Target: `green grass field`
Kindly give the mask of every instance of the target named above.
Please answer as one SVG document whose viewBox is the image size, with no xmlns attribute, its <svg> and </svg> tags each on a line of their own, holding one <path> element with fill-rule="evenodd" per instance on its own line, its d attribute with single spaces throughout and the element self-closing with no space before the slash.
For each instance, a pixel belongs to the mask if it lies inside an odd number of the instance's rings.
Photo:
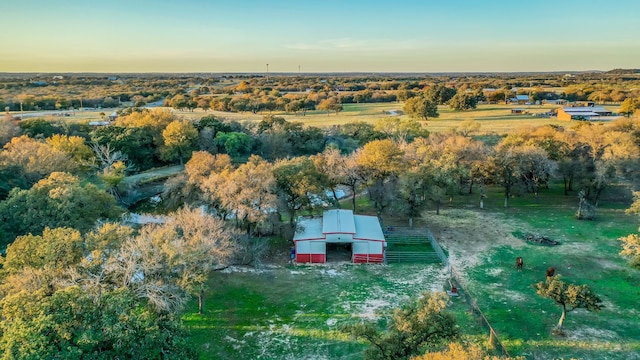
<svg viewBox="0 0 640 360">
<path fill-rule="evenodd" d="M 542 192 L 537 201 L 530 195 L 513 198 L 509 209 L 503 209 L 500 188 L 490 189 L 485 205 L 487 211 L 504 218 L 505 223 L 513 224 L 512 233 L 536 232 L 560 241 L 561 245 L 553 247 L 529 244 L 521 240 L 492 247 L 478 254 L 480 261 L 466 270 L 464 291 L 471 294 L 496 331 L 511 356 L 520 355 L 533 359 L 634 359 L 640 356 L 640 320 L 637 301 L 640 296 L 640 272 L 629 268 L 625 260 L 618 255 L 620 248 L 617 238 L 637 231 L 638 219 L 624 214 L 625 204 L 614 202 L 615 194 L 602 199 L 595 221 L 578 221 L 574 217 L 577 201 L 575 196 L 564 196 L 557 184 Z M 448 288 L 447 276 L 440 265 L 401 264 L 368 266 L 343 264 L 326 266 L 274 266 L 259 270 L 237 268 L 229 272 L 214 274 L 210 280 L 206 315 L 197 315 L 195 302 L 185 320 L 191 332 L 191 340 L 203 359 L 236 359 L 240 357 L 262 359 L 359 359 L 365 344 L 353 340 L 338 330 L 340 324 L 361 319 L 374 319 L 383 324 L 378 316 L 425 290 L 444 290 Z M 550 265 L 569 282 L 589 285 L 603 300 L 605 307 L 599 314 L 578 310 L 567 314 L 564 337 L 553 335 L 552 331 L 560 316 L 560 306 L 536 295 L 532 285 L 544 279 L 545 271 Z M 480 341 L 487 341 L 487 331 L 473 317 L 464 299 L 453 299 L 451 305 L 465 334 Z M 440 217 L 448 217 L 447 209 L 475 207 L 476 196 L 457 196 Z M 514 262 L 517 255 L 526 259 L 523 272 L 514 271 Z"/>
<path fill-rule="evenodd" d="M 638 302 L 640 295 L 640 271 L 628 268 L 626 260 L 617 255 L 621 249 L 618 237 L 637 232 L 638 218 L 623 214 L 627 205 L 606 198 L 601 201 L 594 221 L 577 221 L 574 216 L 577 206 L 576 196 L 563 196 L 560 186 L 556 185 L 542 194 L 537 201 L 528 195 L 513 199 L 509 209 L 502 208 L 502 197 L 499 189 L 492 189 L 485 204 L 487 208 L 504 218 L 506 223 L 513 224 L 513 232 L 533 232 L 548 236 L 562 243 L 553 247 L 531 244 L 519 239 L 510 244 L 496 246 L 480 254 L 480 262 L 466 271 L 467 287 L 511 354 L 536 359 L 576 358 L 581 359 L 640 359 L 640 320 Z M 568 282 L 589 285 L 601 298 L 605 306 L 600 313 L 592 313 L 580 309 L 568 314 L 564 326 L 565 336 L 552 336 L 552 331 L 559 319 L 562 309 L 552 301 L 538 297 L 532 285 L 545 279 L 545 270 L 551 266 Z M 522 272 L 517 272 L 514 265 L 516 256 L 523 257 L 525 265 Z M 473 206 L 469 198 L 459 197 L 457 207 Z"/>
<path fill-rule="evenodd" d="M 480 133 L 510 133 L 523 128 L 548 124 L 567 126 L 571 123 L 553 118 L 535 117 L 530 114 L 544 113 L 559 107 L 554 105 L 518 105 L 484 104 L 471 111 L 460 112 L 451 110 L 448 106 L 439 106 L 440 117 L 427 120 L 427 128 L 434 132 L 443 132 L 448 131 L 459 126 L 462 121 L 471 119 L 481 123 Z M 374 123 L 381 118 L 388 117 L 390 112 L 402 110 L 403 103 L 399 102 L 393 103 L 378 103 L 344 104 L 344 110 L 337 114 L 318 110 L 308 111 L 305 115 L 280 112 L 262 113 L 235 113 L 196 109 L 192 111 L 180 111 L 169 108 L 163 108 L 187 119 L 196 120 L 208 115 L 212 115 L 222 119 L 234 120 L 241 122 L 258 122 L 266 115 L 282 116 L 288 121 L 298 121 L 310 126 L 324 127 L 359 121 Z M 92 111 L 77 112 L 73 117 L 57 117 L 56 120 L 74 122 L 85 122 L 101 120 L 100 112 L 109 113 L 113 110 L 96 110 Z M 511 109 L 520 108 L 527 110 L 528 114 L 511 114 Z M 614 112 L 618 111 L 619 106 L 604 106 Z M 393 115 L 405 117 L 407 115 Z"/>
<path fill-rule="evenodd" d="M 425 290 L 445 290 L 447 276 L 441 265 L 354 265 L 346 264 L 329 266 L 302 266 L 268 267 L 260 270 L 237 268 L 230 272 L 213 274 L 209 283 L 208 301 L 204 315 L 196 315 L 196 303 L 192 304 L 191 315 L 186 315 L 185 320 L 191 334 L 190 340 L 204 359 L 361 359 L 366 345 L 339 331 L 340 324 L 362 320 L 384 322 L 384 314 L 389 315 L 392 309 Z M 451 308 L 456 314 L 461 327 L 479 341 L 487 340 L 462 301 L 455 299 L 451 303 Z"/>
<path fill-rule="evenodd" d="M 571 123 L 553 118 L 536 117 L 531 115 L 547 112 L 558 107 L 554 105 L 518 105 L 484 104 L 473 110 L 463 112 L 453 111 L 447 106 L 439 106 L 440 117 L 427 120 L 427 128 L 434 132 L 443 132 L 448 131 L 459 126 L 462 121 L 470 119 L 475 120 L 481 123 L 480 133 L 496 133 L 500 134 L 513 132 L 519 129 L 548 124 L 567 126 Z M 349 122 L 360 121 L 374 123 L 379 119 L 390 116 L 389 111 L 402 111 L 403 103 L 381 103 L 343 104 L 344 110 L 338 114 L 333 113 L 328 114 L 324 111 L 309 111 L 306 115 L 275 112 L 271 115 L 282 116 L 288 121 L 299 121 L 311 126 L 322 127 L 343 124 Z M 195 110 L 176 113 L 187 118 L 197 119 L 208 114 L 221 118 L 239 121 L 260 121 L 264 115 L 268 114 L 235 113 L 212 111 Z M 515 108 L 523 108 L 530 114 L 511 114 L 511 110 Z M 606 106 L 613 111 L 617 111 L 618 107 Z"/>
</svg>

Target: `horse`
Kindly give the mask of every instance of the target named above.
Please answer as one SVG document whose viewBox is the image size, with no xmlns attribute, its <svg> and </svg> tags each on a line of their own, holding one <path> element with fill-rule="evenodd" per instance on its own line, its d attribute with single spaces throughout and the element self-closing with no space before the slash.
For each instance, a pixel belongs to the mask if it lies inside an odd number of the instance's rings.
<svg viewBox="0 0 640 360">
<path fill-rule="evenodd" d="M 546 271 L 546 276 L 547 278 L 552 277 L 554 276 L 555 272 L 555 268 L 553 267 L 549 267 Z"/>
<path fill-rule="evenodd" d="M 516 260 L 516 267 L 518 271 L 521 271 L 523 267 L 524 263 L 522 257 L 517 257 Z"/>
</svg>

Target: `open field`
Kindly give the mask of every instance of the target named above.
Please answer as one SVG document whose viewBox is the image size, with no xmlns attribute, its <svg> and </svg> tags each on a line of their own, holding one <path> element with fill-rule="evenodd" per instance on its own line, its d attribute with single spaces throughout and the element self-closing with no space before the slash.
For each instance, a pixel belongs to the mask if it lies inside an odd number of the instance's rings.
<svg viewBox="0 0 640 360">
<path fill-rule="evenodd" d="M 511 114 L 511 109 L 521 108 L 532 114 L 544 113 L 559 107 L 554 105 L 513 105 L 487 104 L 480 105 L 474 110 L 462 112 L 453 111 L 447 106 L 439 106 L 440 117 L 427 120 L 427 129 L 434 132 L 443 132 L 448 131 L 459 126 L 461 122 L 470 119 L 478 121 L 481 125 L 480 133 L 496 133 L 500 134 L 513 132 L 517 129 L 548 124 L 567 126 L 572 123 L 554 118 L 537 117 L 526 114 Z M 389 112 L 402 110 L 403 103 L 366 103 L 364 104 L 343 104 L 344 110 L 338 114 L 332 113 L 328 115 L 325 111 L 309 111 L 306 115 L 275 112 L 271 114 L 284 117 L 288 121 L 299 121 L 311 126 L 323 127 L 342 124 L 350 122 L 359 121 L 374 123 L 379 119 L 390 116 Z M 265 114 L 235 113 L 212 111 L 205 112 L 201 110 L 189 111 L 172 111 L 187 118 L 198 119 L 208 114 L 221 118 L 239 121 L 260 121 Z M 617 111 L 619 106 L 605 106 L 613 111 Z"/>
<path fill-rule="evenodd" d="M 503 209 L 500 189 L 489 189 L 483 212 L 477 208 L 477 196 L 459 196 L 438 215 L 430 209 L 423 218 L 448 253 L 454 269 L 465 285 L 464 291 L 472 295 L 511 355 L 521 355 L 529 359 L 575 358 L 580 359 L 640 359 L 640 316 L 637 301 L 640 295 L 640 271 L 628 268 L 626 261 L 618 255 L 620 248 L 617 237 L 637 231 L 637 218 L 623 214 L 627 204 L 616 203 L 613 199 L 603 199 L 595 221 L 577 221 L 573 216 L 577 202 L 574 196 L 564 196 L 558 185 L 542 193 L 537 203 L 529 194 L 512 200 L 510 209 Z M 379 319 L 379 310 L 387 311 L 423 290 L 447 290 L 447 274 L 440 265 L 408 264 L 361 266 L 334 264 L 325 266 L 273 266 L 258 270 L 238 268 L 212 275 L 205 316 L 195 315 L 195 302 L 186 320 L 191 332 L 191 340 L 204 359 L 234 359 L 239 357 L 262 359 L 359 359 L 365 346 L 338 331 L 338 325 L 359 319 Z M 531 285 L 544 279 L 545 269 L 553 265 L 566 282 L 589 285 L 603 300 L 605 307 L 599 314 L 578 310 L 568 313 L 563 336 L 552 335 L 552 331 L 559 318 L 561 308 L 548 299 L 541 299 Z M 487 341 L 487 332 L 473 319 L 465 302 L 461 298 L 452 300 L 452 307 L 464 332 L 479 341 Z M 515 236 L 523 232 L 539 233 L 560 241 L 562 245 L 551 247 L 529 244 Z M 513 268 L 516 256 L 524 257 L 524 271 L 518 272 Z M 404 220 L 397 217 L 387 217 L 384 224 L 403 224 Z"/>
<path fill-rule="evenodd" d="M 191 333 L 191 340 L 203 359 L 360 359 L 367 344 L 355 340 L 338 329 L 342 323 L 357 321 L 384 321 L 384 314 L 389 315 L 393 308 L 424 291 L 444 291 L 446 284 L 447 275 L 442 265 L 368 265 L 333 264 L 325 266 L 275 266 L 262 269 L 242 268 L 232 268 L 220 273 L 213 273 L 209 283 L 209 296 L 204 315 L 188 315 L 185 319 Z M 470 314 L 466 310 L 466 305 L 458 299 L 453 299 L 451 305 L 458 317 L 459 323 L 479 340 L 486 340 Z M 192 313 L 197 311 L 194 303 Z"/>
<path fill-rule="evenodd" d="M 637 231 L 638 222 L 636 218 L 624 214 L 625 205 L 603 200 L 595 221 L 578 221 L 573 217 L 577 204 L 575 196 L 563 196 L 558 188 L 543 195 L 538 202 L 528 196 L 514 199 L 509 209 L 502 208 L 502 199 L 496 188 L 485 202 L 486 211 L 478 211 L 476 198 L 461 197 L 456 207 L 444 210 L 441 216 L 427 215 L 427 222 L 449 253 L 452 263 L 496 331 L 511 355 L 523 355 L 531 359 L 569 358 L 590 359 L 640 359 L 640 316 L 637 301 L 640 295 L 640 271 L 629 268 L 625 260 L 618 255 L 620 248 L 618 237 Z M 564 328 L 566 336 L 555 336 L 550 333 L 559 320 L 561 308 L 549 299 L 541 299 L 531 285 L 545 279 L 545 270 L 552 265 L 566 282 L 589 285 L 602 299 L 605 307 L 599 314 L 578 310 L 568 313 Z M 551 247 L 529 244 L 513 235 L 523 232 L 539 233 L 561 242 L 559 246 Z M 523 257 L 525 265 L 522 272 L 517 272 L 514 265 L 516 256 Z"/>
<path fill-rule="evenodd" d="M 436 132 L 446 132 L 459 126 L 461 122 L 469 119 L 478 121 L 481 125 L 480 133 L 504 134 L 513 132 L 519 129 L 548 124 L 563 126 L 568 126 L 573 123 L 554 118 L 538 117 L 530 115 L 544 113 L 559 107 L 554 105 L 518 105 L 484 104 L 473 110 L 462 112 L 453 111 L 447 106 L 439 106 L 440 117 L 427 120 L 426 126 L 429 131 Z M 397 102 L 395 103 L 378 103 L 344 104 L 344 110 L 338 114 L 317 110 L 308 111 L 306 115 L 277 112 L 267 113 L 236 113 L 197 109 L 193 111 L 180 111 L 169 108 L 158 107 L 158 109 L 165 109 L 187 119 L 196 120 L 208 115 L 212 115 L 222 119 L 232 120 L 242 122 L 258 122 L 266 115 L 282 116 L 288 121 L 298 121 L 310 126 L 324 127 L 359 121 L 373 123 L 382 118 L 388 117 L 395 111 L 401 112 L 403 103 Z M 114 109 L 77 112 L 71 116 L 56 116 L 48 115 L 43 118 L 59 121 L 77 122 L 102 121 L 101 112 L 111 113 Z M 529 114 L 510 114 L 513 108 L 525 109 Z M 616 112 L 620 106 L 604 106 L 612 111 Z M 392 115 L 397 116 L 406 117 L 406 115 Z"/>
</svg>

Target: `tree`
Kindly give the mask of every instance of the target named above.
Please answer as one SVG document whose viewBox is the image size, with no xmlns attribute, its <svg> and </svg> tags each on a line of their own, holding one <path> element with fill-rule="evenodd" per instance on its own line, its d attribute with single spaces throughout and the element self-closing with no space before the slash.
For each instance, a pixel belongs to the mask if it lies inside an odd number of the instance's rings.
<svg viewBox="0 0 640 360">
<path fill-rule="evenodd" d="M 251 148 L 252 140 L 250 136 L 244 133 L 240 132 L 218 132 L 214 139 L 214 144 L 218 147 L 219 151 L 227 153 L 230 157 L 238 157 L 247 153 Z"/>
<path fill-rule="evenodd" d="M 13 240 L 17 236 L 29 233 L 34 234 L 40 234 L 45 228 L 70 227 L 85 232 L 92 228 L 97 220 L 102 218 L 113 219 L 121 214 L 122 209 L 116 206 L 114 198 L 91 183 L 82 184 L 77 177 L 66 173 L 54 172 L 45 179 L 41 180 L 28 190 L 14 189 L 6 200 L 0 204 L 0 234 L 4 233 L 3 243 L 5 244 Z"/>
<path fill-rule="evenodd" d="M 620 255 L 630 258 L 630 265 L 635 268 L 640 268 L 640 236 L 637 234 L 631 234 L 624 237 L 620 237 L 619 240 L 622 241 L 623 250 L 620 253 Z M 640 232 L 640 228 L 638 231 Z"/>
<path fill-rule="evenodd" d="M 464 111 L 472 109 L 475 109 L 477 104 L 477 100 L 475 96 L 471 94 L 464 91 L 459 91 L 454 97 L 450 99 L 449 104 L 452 110 L 460 111 Z"/>
<path fill-rule="evenodd" d="M 0 324 L 0 353 L 3 358 L 36 359 L 91 359 L 104 360 L 121 358 L 156 359 L 169 358 L 196 359 L 196 353 L 188 347 L 184 339 L 186 334 L 176 316 L 156 313 L 139 303 L 132 292 L 122 289 L 105 291 L 98 300 L 78 286 L 69 286 L 48 294 L 43 288 L 32 292 L 20 292 L 6 296 L 0 302 L 0 313 L 2 317 Z"/>
<path fill-rule="evenodd" d="M 45 141 L 54 148 L 70 155 L 77 164 L 81 167 L 87 169 L 94 160 L 94 151 L 85 143 L 85 139 L 79 136 L 72 136 L 56 134 L 49 138 Z"/>
<path fill-rule="evenodd" d="M 331 97 L 324 100 L 323 100 L 318 104 L 317 109 L 327 111 L 328 116 L 331 110 L 332 111 L 333 111 L 337 114 L 344 109 L 342 105 L 335 97 Z"/>
<path fill-rule="evenodd" d="M 61 171 L 72 172 L 78 167 L 72 159 L 70 155 L 60 150 L 55 149 L 53 146 L 43 141 L 35 140 L 24 135 L 22 136 L 13 138 L 9 143 L 5 145 L 5 151 L 0 152 L 0 165 L 5 166 L 16 166 L 20 167 L 22 173 L 28 181 L 32 184 L 56 171 Z"/>
<path fill-rule="evenodd" d="M 512 195 L 513 189 L 518 183 L 520 174 L 519 171 L 517 154 L 513 150 L 511 147 L 505 147 L 500 149 L 492 159 L 495 172 L 495 181 L 504 188 L 504 206 L 505 208 L 509 207 L 509 200 Z"/>
<path fill-rule="evenodd" d="M 428 87 L 430 88 L 425 91 L 423 96 L 436 104 L 442 105 L 447 103 L 450 99 L 456 95 L 456 90 L 439 84 Z"/>
<path fill-rule="evenodd" d="M 635 113 L 639 108 L 640 110 L 640 100 L 635 98 L 626 98 L 622 103 L 620 106 L 619 113 L 623 114 L 628 117 L 629 117 Z"/>
<path fill-rule="evenodd" d="M 435 352 L 431 352 L 412 358 L 412 360 L 509 360 L 513 358 L 501 356 L 492 356 L 488 355 L 486 350 L 485 350 L 478 344 L 471 342 L 464 343 L 460 342 L 453 342 L 448 344 L 448 347 L 444 350 Z M 516 360 L 524 360 L 524 357 L 517 357 Z"/>
<path fill-rule="evenodd" d="M 101 146 L 109 146 L 111 152 L 119 152 L 129 160 L 139 170 L 145 170 L 153 167 L 157 163 L 155 155 L 157 146 L 154 142 L 154 135 L 152 129 L 145 127 L 122 127 L 113 125 L 98 128 L 91 132 L 91 141 Z"/>
<path fill-rule="evenodd" d="M 383 133 L 395 141 L 404 141 L 404 142 L 412 140 L 417 137 L 428 137 L 429 133 L 424 126 L 424 124 L 414 119 L 401 119 L 398 117 L 386 117 L 378 120 L 375 124 L 374 130 Z"/>
<path fill-rule="evenodd" d="M 514 148 L 518 168 L 517 173 L 521 174 L 521 179 L 529 192 L 533 192 L 534 196 L 537 198 L 541 184 L 547 183 L 547 182 L 553 171 L 554 167 L 553 163 L 548 159 L 547 154 L 544 150 L 533 146 L 523 146 Z"/>
<path fill-rule="evenodd" d="M 322 185 L 327 183 L 323 174 L 316 169 L 315 165 L 311 159 L 304 157 L 299 157 L 288 160 L 281 160 L 274 164 L 273 172 L 276 182 L 276 186 L 279 197 L 290 216 L 290 223 L 294 223 L 296 219 L 296 213 L 303 209 L 309 209 L 315 206 L 314 199 L 322 199 L 326 196 Z"/>
<path fill-rule="evenodd" d="M 618 240 L 622 241 L 623 250 L 620 253 L 620 255 L 630 258 L 630 265 L 635 268 L 640 268 L 640 236 L 637 234 L 631 234 L 624 237 L 620 237 Z M 630 214 L 640 215 L 640 192 L 636 191 L 637 192 L 633 192 L 634 201 L 630 207 L 630 208 L 625 211 Z M 640 228 L 638 231 L 640 232 Z"/>
<path fill-rule="evenodd" d="M 403 107 L 403 111 L 411 117 L 415 119 L 426 120 L 430 117 L 436 118 L 439 116 L 437 106 L 437 104 L 423 96 L 417 96 L 411 98 L 406 101 Z"/>
<path fill-rule="evenodd" d="M 544 282 L 540 282 L 534 285 L 537 294 L 542 297 L 551 299 L 562 307 L 562 313 L 556 329 L 561 332 L 567 313 L 579 308 L 583 308 L 589 311 L 599 311 L 602 307 L 600 298 L 592 292 L 592 291 L 587 285 L 578 285 L 568 284 L 562 281 L 560 275 L 556 275 L 548 278 Z"/>
<path fill-rule="evenodd" d="M 31 234 L 17 237 L 15 241 L 7 247 L 6 256 L 3 263 L 3 270 L 13 274 L 25 267 L 38 268 L 62 269 L 78 263 L 82 259 L 83 251 L 83 240 L 79 231 L 69 228 L 54 228 L 56 229 L 45 228 L 42 235 L 33 235 Z"/>
<path fill-rule="evenodd" d="M 417 301 L 413 301 L 395 310 L 386 329 L 381 332 L 375 323 L 363 323 L 343 326 L 341 330 L 348 333 L 357 338 L 367 341 L 370 345 L 365 351 L 364 358 L 374 360 L 398 360 L 407 359 L 438 347 L 455 339 L 459 336 L 459 328 L 453 315 L 445 310 L 446 306 L 447 295 L 443 293 L 432 293 L 424 292 Z"/>
<path fill-rule="evenodd" d="M 157 244 L 160 250 L 166 253 L 167 262 L 166 266 L 174 275 L 178 286 L 189 292 L 196 292 L 199 302 L 199 314 L 204 314 L 204 290 L 205 284 L 211 271 L 226 266 L 233 258 L 238 249 L 237 234 L 226 228 L 223 221 L 205 213 L 200 209 L 184 208 L 170 215 L 171 220 L 154 231 L 165 231 L 161 228 L 172 230 L 175 237 L 167 243 Z"/>
<path fill-rule="evenodd" d="M 16 121 L 15 121 L 9 116 L 5 116 L 0 119 L 0 148 L 2 147 L 7 143 L 13 138 L 19 136 L 21 133 L 21 129 Z"/>
<path fill-rule="evenodd" d="M 465 119 L 456 130 L 456 132 L 465 137 L 467 137 L 474 133 L 478 132 L 481 127 L 481 125 L 478 121 L 471 119 Z"/>
<path fill-rule="evenodd" d="M 15 188 L 19 188 L 23 189 L 28 188 L 29 185 L 22 171 L 22 168 L 16 165 L 0 165 L 0 201 L 7 198 L 11 190 Z"/>
<path fill-rule="evenodd" d="M 176 120 L 167 125 L 162 134 L 164 140 L 163 157 L 168 160 L 179 159 L 181 165 L 183 164 L 184 158 L 190 156 L 198 136 L 198 132 L 190 121 L 182 120 L 184 121 Z"/>
<path fill-rule="evenodd" d="M 277 198 L 275 194 L 275 179 L 272 171 L 271 164 L 256 155 L 252 155 L 246 163 L 241 165 L 234 172 L 227 172 L 224 179 L 217 188 L 218 197 L 221 201 L 221 206 L 230 212 L 234 214 L 237 224 L 246 227 L 247 233 L 249 233 L 260 225 L 265 223 L 270 213 L 277 208 Z"/>
<path fill-rule="evenodd" d="M 391 140 L 387 139 L 385 140 L 377 140 L 367 143 L 358 151 L 354 155 L 357 166 L 358 173 L 367 185 L 369 196 L 378 212 L 378 216 L 382 214 L 386 208 L 393 204 L 395 198 L 395 194 L 398 174 L 404 170 L 405 165 L 402 160 L 404 152 L 398 145 Z"/>
<path fill-rule="evenodd" d="M 427 198 L 426 194 L 428 187 L 424 174 L 420 173 L 418 168 L 414 170 L 405 171 L 400 174 L 398 181 L 398 187 L 400 199 L 403 203 L 402 209 L 404 214 L 409 218 L 409 227 L 413 229 L 413 219 L 420 214 L 426 202 Z"/>
<path fill-rule="evenodd" d="M 61 129 L 58 127 L 52 124 L 52 122 L 44 119 L 38 118 L 28 119 L 21 120 L 18 124 L 21 129 L 23 134 L 31 138 L 48 138 L 55 134 L 61 133 Z"/>
</svg>

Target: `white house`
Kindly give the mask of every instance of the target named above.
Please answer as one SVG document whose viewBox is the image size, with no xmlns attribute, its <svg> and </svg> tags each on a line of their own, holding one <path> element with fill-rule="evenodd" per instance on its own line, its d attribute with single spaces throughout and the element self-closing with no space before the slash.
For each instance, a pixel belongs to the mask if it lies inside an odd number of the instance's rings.
<svg viewBox="0 0 640 360">
<path fill-rule="evenodd" d="M 352 210 L 326 210 L 321 218 L 301 219 L 298 223 L 293 240 L 295 245 L 295 261 L 299 263 L 325 263 L 327 259 L 327 243 L 333 243 L 348 244 L 351 249 L 351 260 L 355 263 L 380 263 L 384 261 L 384 254 L 386 243 L 382 229 L 377 217 L 362 215 L 354 215 Z"/>
</svg>

